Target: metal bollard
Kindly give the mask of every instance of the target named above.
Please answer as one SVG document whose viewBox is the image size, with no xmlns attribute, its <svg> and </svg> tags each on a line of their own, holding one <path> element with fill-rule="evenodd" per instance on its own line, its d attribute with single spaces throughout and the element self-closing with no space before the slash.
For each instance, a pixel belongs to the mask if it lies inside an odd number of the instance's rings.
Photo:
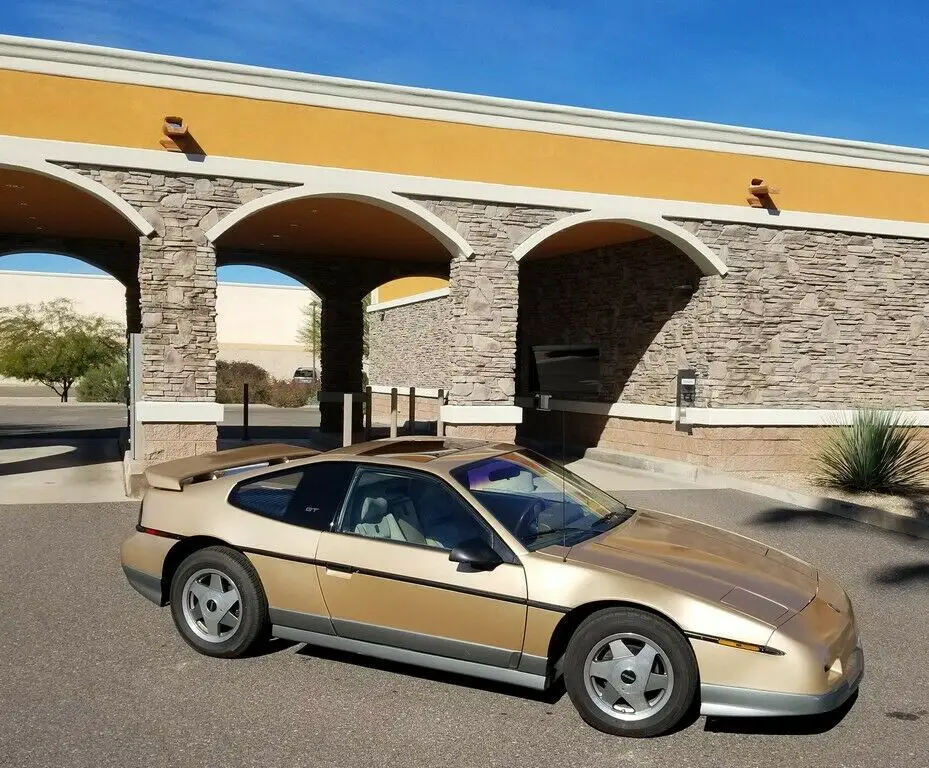
<svg viewBox="0 0 929 768">
<path fill-rule="evenodd" d="M 353 393 L 343 393 L 343 433 L 342 446 L 350 446 L 352 442 Z"/>
<path fill-rule="evenodd" d="M 249 385 L 246 381 L 243 385 L 243 441 L 249 441 Z"/>
<path fill-rule="evenodd" d="M 365 401 L 364 405 L 365 413 L 365 440 L 371 440 L 372 424 L 372 387 L 368 385 L 365 389 Z"/>
<path fill-rule="evenodd" d="M 409 400 L 408 407 L 409 405 L 408 418 L 408 434 L 412 436 L 415 434 L 415 387 L 410 387 L 408 396 Z"/>
<path fill-rule="evenodd" d="M 398 433 L 398 409 L 397 388 L 393 386 L 390 391 L 390 438 L 396 438 Z"/>
<path fill-rule="evenodd" d="M 442 407 L 444 403 L 445 396 L 445 392 L 443 389 L 439 389 L 437 399 L 437 415 L 436 432 L 437 436 L 444 436 L 444 424 L 442 416 Z"/>
</svg>

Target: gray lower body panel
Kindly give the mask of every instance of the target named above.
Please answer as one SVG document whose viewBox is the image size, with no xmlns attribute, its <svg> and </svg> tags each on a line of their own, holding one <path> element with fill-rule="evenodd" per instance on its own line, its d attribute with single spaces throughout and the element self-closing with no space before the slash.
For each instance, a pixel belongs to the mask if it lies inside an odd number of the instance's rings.
<svg viewBox="0 0 929 768">
<path fill-rule="evenodd" d="M 439 655 L 428 652 L 336 635 L 274 624 L 271 633 L 277 637 L 318 646 L 360 654 L 399 663 L 405 663 L 451 673 L 460 674 L 541 690 L 546 689 L 549 683 L 547 676 L 465 659 Z M 420 636 L 423 647 L 430 642 L 442 638 L 426 638 Z M 444 642 L 465 645 L 454 641 L 444 640 Z M 399 630 L 385 630 L 389 632 L 399 632 Z M 491 649 L 498 652 L 503 649 Z"/>
<path fill-rule="evenodd" d="M 129 566 L 123 565 L 123 571 L 130 585 L 139 593 L 157 605 L 162 606 L 166 603 L 162 598 L 162 586 L 160 577 L 136 569 Z"/>
<path fill-rule="evenodd" d="M 333 619 L 332 623 L 338 636 L 368 643 L 395 647 L 430 655 L 452 658 L 483 665 L 515 669 L 519 661 L 520 651 L 473 643 L 348 620 Z"/>
<path fill-rule="evenodd" d="M 859 655 L 857 673 L 839 683 L 836 687 L 822 695 L 804 695 L 704 684 L 700 686 L 701 703 L 700 714 L 705 715 L 727 717 L 759 717 L 806 716 L 826 713 L 838 708 L 847 701 L 858 688 L 864 673 L 863 656 Z"/>
</svg>

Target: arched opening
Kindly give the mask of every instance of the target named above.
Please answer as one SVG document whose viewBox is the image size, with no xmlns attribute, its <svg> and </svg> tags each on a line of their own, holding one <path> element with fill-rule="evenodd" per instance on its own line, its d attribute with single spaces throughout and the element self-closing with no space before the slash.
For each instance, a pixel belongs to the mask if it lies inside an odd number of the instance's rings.
<svg viewBox="0 0 929 768">
<path fill-rule="evenodd" d="M 380 285 L 372 292 L 370 304 L 367 308 L 366 343 L 367 374 L 372 390 L 373 424 L 384 426 L 390 424 L 391 388 L 398 388 L 398 429 L 410 432 L 432 433 L 439 414 L 439 390 L 448 391 L 451 366 L 449 336 L 451 332 L 451 319 L 448 307 L 449 280 L 429 275 L 412 275 Z M 413 396 L 411 425 L 411 387 Z"/>
<path fill-rule="evenodd" d="M 151 231 L 151 226 L 126 203 L 109 190 L 75 172 L 45 164 L 15 167 L 0 163 L 0 306 L 9 307 L 25 304 L 35 306 L 58 298 L 72 301 L 75 311 L 84 315 L 102 315 L 131 333 L 141 328 L 138 279 L 139 239 Z M 5 393 L 51 398 L 28 418 L 16 399 L 2 409 L 2 429 L 6 436 L 22 433 L 26 426 L 31 440 L 69 429 L 68 434 L 108 438 L 127 425 L 125 402 L 115 402 L 105 408 L 65 409 L 55 405 L 55 393 L 41 385 L 4 381 Z M 108 386 L 118 374 L 114 373 L 103 385 L 83 395 L 92 399 L 114 396 L 115 389 Z M 72 400 L 80 392 L 74 389 L 69 394 Z"/>
<path fill-rule="evenodd" d="M 650 431 L 648 426 L 628 424 L 617 418 L 617 405 L 674 406 L 677 371 L 693 365 L 688 353 L 699 330 L 695 313 L 702 284 L 725 272 L 725 266 L 705 245 L 692 243 L 692 236 L 673 225 L 581 214 L 537 234 L 517 250 L 519 261 L 519 299 L 516 370 L 518 399 L 525 407 L 519 438 L 557 444 L 563 440 L 570 446 L 587 447 L 616 442 L 612 438 L 638 428 Z M 552 413 L 535 410 L 530 396 L 539 391 L 553 396 Z"/>
<path fill-rule="evenodd" d="M 244 384 L 249 383 L 249 439 L 299 439 L 318 426 L 319 417 L 315 399 L 318 387 L 319 327 L 319 299 L 311 289 L 288 273 L 252 264 L 232 263 L 227 260 L 217 271 L 216 329 L 218 346 L 216 400 L 225 405 L 225 416 L 218 435 L 223 443 L 242 439 L 244 423 Z"/>
<path fill-rule="evenodd" d="M 415 203 L 388 196 L 368 197 L 358 194 L 311 194 L 305 190 L 292 190 L 251 203 L 251 213 L 236 212 L 207 233 L 216 246 L 217 265 L 248 264 L 278 270 L 309 286 L 320 299 L 319 356 L 321 430 L 341 433 L 342 393 L 361 393 L 366 383 L 365 336 L 367 298 L 378 287 L 412 275 L 448 281 L 452 253 L 458 253 L 467 246 L 453 230 L 423 209 L 420 218 Z M 354 411 L 354 429 L 361 430 L 362 414 L 360 401 Z M 409 378 L 413 371 L 393 371 L 398 377 Z"/>
</svg>

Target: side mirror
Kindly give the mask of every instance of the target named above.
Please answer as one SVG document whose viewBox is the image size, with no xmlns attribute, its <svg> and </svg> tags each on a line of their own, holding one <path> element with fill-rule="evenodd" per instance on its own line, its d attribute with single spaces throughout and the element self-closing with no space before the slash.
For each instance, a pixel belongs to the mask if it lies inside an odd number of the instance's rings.
<svg viewBox="0 0 929 768">
<path fill-rule="evenodd" d="M 449 561 L 465 564 L 475 570 L 488 571 L 492 570 L 503 562 L 502 557 L 481 538 L 474 538 L 462 542 L 449 553 Z"/>
</svg>

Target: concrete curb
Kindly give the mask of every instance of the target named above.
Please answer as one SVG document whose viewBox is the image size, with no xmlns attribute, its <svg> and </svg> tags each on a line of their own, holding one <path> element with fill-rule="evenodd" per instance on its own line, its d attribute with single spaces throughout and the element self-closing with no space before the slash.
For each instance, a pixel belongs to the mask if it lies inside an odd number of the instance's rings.
<svg viewBox="0 0 929 768">
<path fill-rule="evenodd" d="M 929 521 L 903 516 L 881 509 L 823 496 L 812 496 L 801 492 L 742 478 L 716 470 L 686 463 L 605 449 L 592 448 L 573 452 L 584 459 L 652 473 L 709 486 L 721 487 L 767 497 L 783 503 L 806 508 L 894 532 L 929 540 Z"/>
<path fill-rule="evenodd" d="M 74 400 L 70 400 L 66 403 L 61 402 L 60 399 L 54 396 L 49 397 L 17 396 L 5 396 L 0 398 L 0 406 L 25 407 L 50 406 L 65 408 L 65 409 L 105 407 L 126 407 L 124 403 L 104 402 L 87 402 Z"/>
</svg>

